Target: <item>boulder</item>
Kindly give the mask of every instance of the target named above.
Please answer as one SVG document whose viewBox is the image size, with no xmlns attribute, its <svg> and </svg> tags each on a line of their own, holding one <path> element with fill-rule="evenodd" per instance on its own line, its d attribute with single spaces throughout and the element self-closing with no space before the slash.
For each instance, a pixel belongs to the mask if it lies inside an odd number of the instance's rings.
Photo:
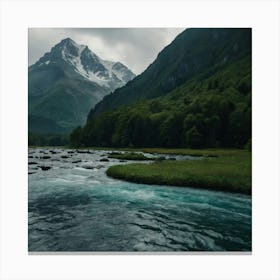
<svg viewBox="0 0 280 280">
<path fill-rule="evenodd" d="M 81 167 L 87 169 L 93 169 L 94 167 L 95 166 L 88 164 L 84 164 L 86 165 L 82 165 Z"/>
<path fill-rule="evenodd" d="M 101 162 L 109 162 L 109 159 L 105 158 L 101 158 L 100 161 Z"/>
<path fill-rule="evenodd" d="M 76 150 L 77 153 L 84 153 L 85 154 L 86 153 L 90 154 L 92 153 L 88 150 Z"/>
<path fill-rule="evenodd" d="M 79 163 L 83 161 L 81 160 L 76 160 L 72 161 L 72 163 Z"/>
<path fill-rule="evenodd" d="M 41 156 L 40 159 L 50 159 L 52 157 L 50 156 Z"/>
<path fill-rule="evenodd" d="M 49 166 L 39 166 L 43 171 L 47 171 L 48 170 L 52 168 Z"/>
<path fill-rule="evenodd" d="M 69 158 L 69 156 L 63 155 L 60 157 L 64 159 Z"/>
</svg>

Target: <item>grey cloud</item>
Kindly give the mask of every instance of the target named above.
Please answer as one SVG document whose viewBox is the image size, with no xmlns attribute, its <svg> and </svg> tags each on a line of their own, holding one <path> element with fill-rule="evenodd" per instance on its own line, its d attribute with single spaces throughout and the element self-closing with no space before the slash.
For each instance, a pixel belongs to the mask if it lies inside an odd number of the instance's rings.
<svg viewBox="0 0 280 280">
<path fill-rule="evenodd" d="M 185 28 L 29 28 L 29 65 L 35 63 L 44 53 L 48 51 L 63 38 L 70 37 L 79 44 L 83 44 L 88 45 L 91 50 L 104 59 L 119 61 L 126 65 L 137 74 L 141 73 L 156 58 L 157 54 L 177 36 Z"/>
</svg>

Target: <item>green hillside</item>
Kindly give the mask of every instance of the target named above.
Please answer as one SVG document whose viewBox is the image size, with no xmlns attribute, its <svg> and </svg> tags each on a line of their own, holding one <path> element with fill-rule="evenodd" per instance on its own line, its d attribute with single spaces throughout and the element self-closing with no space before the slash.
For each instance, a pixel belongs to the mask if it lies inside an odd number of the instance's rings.
<svg viewBox="0 0 280 280">
<path fill-rule="evenodd" d="M 31 131 L 35 133 L 42 134 L 54 133 L 58 134 L 63 133 L 65 132 L 62 127 L 58 126 L 53 120 L 47 118 L 34 115 L 29 115 L 28 118 L 28 131 Z"/>
<path fill-rule="evenodd" d="M 86 123 L 86 115 L 89 111 L 93 103 L 97 103 L 98 99 L 92 94 L 93 86 L 85 81 L 67 79 L 63 79 L 55 83 L 47 88 L 42 96 L 35 101 L 37 102 L 32 102 L 30 110 L 31 114 L 40 116 L 51 119 L 55 122 L 65 130 L 70 130 L 82 123 Z"/>
<path fill-rule="evenodd" d="M 242 58 L 251 53 L 251 29 L 247 28 L 192 28 L 186 30 L 177 36 L 173 42 L 159 53 L 157 59 L 140 75 L 131 81 L 125 86 L 116 90 L 115 92 L 107 96 L 100 102 L 95 107 L 89 114 L 88 119 L 103 112 L 112 110 L 126 104 L 132 104 L 139 101 L 153 98 L 165 95 L 173 89 L 186 83 L 198 75 L 210 76 L 218 70 Z"/>
<path fill-rule="evenodd" d="M 124 105 L 115 110 L 93 115 L 84 128 L 78 128 L 71 134 L 71 145 L 76 146 L 103 146 L 126 147 L 188 147 L 192 148 L 207 147 L 243 147 L 246 143 L 249 147 L 251 136 L 251 54 L 210 72 L 198 74 L 166 95 L 156 98 L 139 101 L 133 105 Z"/>
</svg>

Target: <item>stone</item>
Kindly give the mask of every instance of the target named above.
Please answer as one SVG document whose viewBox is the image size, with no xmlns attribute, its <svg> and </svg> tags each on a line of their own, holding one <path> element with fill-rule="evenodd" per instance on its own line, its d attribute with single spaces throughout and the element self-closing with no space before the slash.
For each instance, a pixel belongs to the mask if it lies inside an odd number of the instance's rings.
<svg viewBox="0 0 280 280">
<path fill-rule="evenodd" d="M 50 159 L 52 157 L 50 156 L 41 156 L 40 159 Z"/>
<path fill-rule="evenodd" d="M 47 171 L 48 170 L 52 168 L 49 166 L 39 166 L 43 171 Z"/>
</svg>

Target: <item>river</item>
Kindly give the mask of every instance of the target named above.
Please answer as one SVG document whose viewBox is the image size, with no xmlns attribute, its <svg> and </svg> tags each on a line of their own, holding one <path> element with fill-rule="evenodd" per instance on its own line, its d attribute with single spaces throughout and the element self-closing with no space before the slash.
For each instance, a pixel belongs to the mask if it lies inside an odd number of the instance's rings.
<svg viewBox="0 0 280 280">
<path fill-rule="evenodd" d="M 251 251 L 251 196 L 206 190 L 187 187 L 161 186 L 154 186 L 125 182 L 107 177 L 105 171 L 109 166 L 117 164 L 127 164 L 127 162 L 114 159 L 108 159 L 108 151 L 91 151 L 87 153 L 75 150 L 55 148 L 29 148 L 28 203 L 28 244 L 29 252 L 150 252 L 223 251 Z M 190 160 L 200 160 L 197 158 L 185 157 Z M 177 156 L 177 160 L 185 158 Z"/>
</svg>

